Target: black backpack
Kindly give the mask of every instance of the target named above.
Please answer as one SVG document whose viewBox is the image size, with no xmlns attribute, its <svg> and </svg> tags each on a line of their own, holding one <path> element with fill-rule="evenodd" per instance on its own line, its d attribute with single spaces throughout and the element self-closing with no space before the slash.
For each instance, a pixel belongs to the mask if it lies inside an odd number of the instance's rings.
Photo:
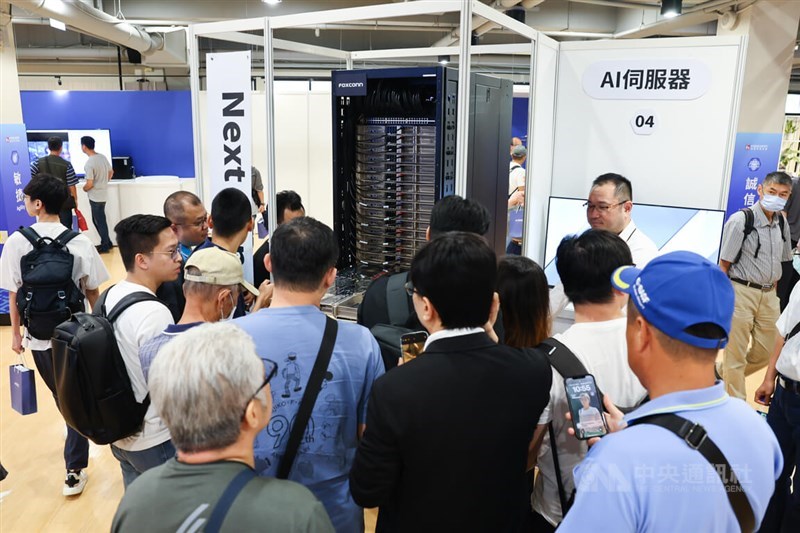
<svg viewBox="0 0 800 533">
<path fill-rule="evenodd" d="M 17 293 L 16 303 L 22 323 L 33 338 L 44 340 L 50 339 L 56 326 L 68 319 L 75 313 L 84 311 L 84 296 L 76 285 L 72 278 L 74 258 L 67 248 L 67 243 L 79 234 L 67 229 L 54 239 L 40 236 L 36 231 L 29 227 L 20 227 L 19 232 L 33 245 L 33 250 L 22 257 L 20 263 L 22 284 Z"/>
<path fill-rule="evenodd" d="M 745 222 L 743 230 L 744 238 L 743 236 L 742 246 L 736 256 L 732 264 L 738 263 L 741 258 L 744 242 L 747 238 L 754 230 L 754 214 L 751 208 L 744 208 L 739 211 L 744 213 L 745 218 Z M 786 242 L 786 236 L 784 230 L 785 223 L 783 214 L 777 213 L 780 230 L 783 242 Z M 758 258 L 761 244 L 759 235 L 756 233 L 757 244 L 754 254 L 754 259 Z"/>
<path fill-rule="evenodd" d="M 386 294 L 386 300 L 390 324 L 376 324 L 369 330 L 377 341 L 379 345 L 386 370 L 397 366 L 397 361 L 402 355 L 401 336 L 414 331 L 406 326 L 414 310 L 410 305 L 404 286 L 408 279 L 409 272 L 393 274 L 387 279 Z"/>
<path fill-rule="evenodd" d="M 137 402 L 126 367 L 118 346 L 112 323 L 128 308 L 137 303 L 147 301 L 160 301 L 154 296 L 146 292 L 136 292 L 123 297 L 110 313 L 106 314 L 105 305 L 108 289 L 101 294 L 95 305 L 93 313 L 77 313 L 56 328 L 52 338 L 52 354 L 54 378 L 59 409 L 68 425 L 97 444 L 109 444 L 140 431 L 150 401 L 148 395 L 142 403 Z"/>
</svg>

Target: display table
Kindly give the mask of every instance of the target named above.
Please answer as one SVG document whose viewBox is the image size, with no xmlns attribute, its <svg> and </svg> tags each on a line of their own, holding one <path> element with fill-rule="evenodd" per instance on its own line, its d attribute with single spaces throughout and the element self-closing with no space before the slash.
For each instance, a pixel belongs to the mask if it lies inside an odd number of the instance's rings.
<svg viewBox="0 0 800 533">
<path fill-rule="evenodd" d="M 108 188 L 108 197 L 105 210 L 111 241 L 116 244 L 114 229 L 115 225 L 121 220 L 135 214 L 146 214 L 163 215 L 163 205 L 166 198 L 174 192 L 181 190 L 194 190 L 194 179 L 181 179 L 176 176 L 142 176 L 129 180 L 110 180 Z M 91 210 L 87 194 L 82 188 L 85 182 L 82 180 L 77 187 L 79 208 L 86 219 L 88 224 L 88 231 L 84 232 L 95 245 L 100 245 L 100 239 L 91 217 Z"/>
</svg>

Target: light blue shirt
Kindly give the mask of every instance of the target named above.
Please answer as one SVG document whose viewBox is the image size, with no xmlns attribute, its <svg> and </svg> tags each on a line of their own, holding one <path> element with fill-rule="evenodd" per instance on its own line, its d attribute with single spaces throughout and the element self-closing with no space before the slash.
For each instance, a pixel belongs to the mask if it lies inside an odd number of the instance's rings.
<svg viewBox="0 0 800 533">
<path fill-rule="evenodd" d="M 574 503 L 558 531 L 585 531 L 591 527 L 613 532 L 672 532 L 676 531 L 739 532 L 740 528 L 717 472 L 702 455 L 666 429 L 650 424 L 640 424 L 607 436 L 591 448 L 585 459 L 574 470 L 577 493 Z M 783 458 L 777 441 L 764 419 L 743 401 L 727 396 L 722 382 L 709 388 L 672 393 L 650 401 L 625 417 L 629 421 L 651 414 L 670 412 L 701 424 L 732 466 L 753 509 L 758 530 L 783 465 Z"/>
<path fill-rule="evenodd" d="M 329 367 L 289 478 L 308 487 L 324 505 L 338 533 L 364 532 L 363 510 L 355 504 L 350 494 L 348 477 L 358 443 L 357 426 L 365 423 L 367 404 L 373 381 L 385 372 L 378 343 L 366 328 L 352 323 L 339 322 L 337 336 Z M 290 430 L 319 350 L 325 325 L 325 315 L 314 305 L 284 308 L 264 309 L 233 322 L 253 337 L 258 355 L 278 362 L 278 372 L 271 382 L 273 414 L 268 427 L 257 436 L 255 443 L 256 470 L 262 475 L 275 476 L 281 458 L 284 453 Z"/>
</svg>

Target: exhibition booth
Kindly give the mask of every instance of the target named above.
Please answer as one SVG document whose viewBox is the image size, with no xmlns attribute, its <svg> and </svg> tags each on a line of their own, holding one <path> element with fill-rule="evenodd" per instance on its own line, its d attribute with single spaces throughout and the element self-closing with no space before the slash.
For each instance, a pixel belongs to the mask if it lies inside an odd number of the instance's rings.
<svg viewBox="0 0 800 533">
<path fill-rule="evenodd" d="M 107 209 L 110 225 L 132 213 L 160 213 L 165 196 L 178 189 L 198 191 L 208 206 L 215 192 L 234 185 L 250 195 L 252 165 L 261 171 L 268 205 L 278 190 L 293 189 L 301 195 L 308 213 L 336 229 L 348 267 L 370 273 L 406 265 L 420 228 L 409 226 L 407 240 L 396 238 L 393 261 L 387 261 L 386 239 L 380 238 L 377 208 L 391 211 L 395 230 L 405 224 L 425 226 L 432 201 L 453 193 L 478 199 L 493 211 L 491 237 L 497 251 L 504 249 L 507 217 L 508 142 L 513 134 L 528 141 L 523 253 L 547 267 L 562 236 L 586 227 L 583 205 L 594 177 L 607 172 L 623 173 L 634 183 L 634 219 L 663 250 L 692 249 L 716 262 L 725 214 L 755 202 L 753 185 L 776 166 L 780 137 L 736 133 L 747 37 L 734 37 L 558 42 L 480 2 L 456 2 L 432 0 L 192 25 L 188 34 L 192 93 L 22 93 L 23 113 L 28 130 L 109 129 L 112 155 L 129 156 L 142 178 L 112 181 Z M 479 16 L 519 36 L 523 44 L 475 45 L 465 38 L 456 46 L 384 50 L 343 51 L 273 38 L 276 29 L 451 12 L 460 12 L 460 35 L 471 35 L 472 16 Z M 332 73 L 332 81 L 274 81 L 272 62 L 276 48 L 341 60 L 343 70 Z M 512 90 L 510 81 L 470 71 L 475 54 L 526 57 L 530 83 L 527 96 Z M 238 43 L 242 51 L 205 54 L 205 85 L 201 91 L 199 38 Z M 381 154 L 400 145 L 390 138 L 417 142 L 403 145 L 403 158 L 375 168 L 375 138 L 382 138 Z M 387 61 L 419 58 L 419 66 L 380 74 L 357 63 Z M 264 91 L 253 92 L 251 47 L 264 48 Z M 380 100 L 399 93 L 399 107 L 390 109 Z M 453 58 L 449 69 L 436 65 L 441 56 Z M 269 230 L 276 226 L 275 212 L 269 209 Z M 441 107 L 424 104 L 426 93 Z M 367 185 L 384 196 L 367 196 Z M 402 197 L 407 218 L 398 216 Z"/>
</svg>

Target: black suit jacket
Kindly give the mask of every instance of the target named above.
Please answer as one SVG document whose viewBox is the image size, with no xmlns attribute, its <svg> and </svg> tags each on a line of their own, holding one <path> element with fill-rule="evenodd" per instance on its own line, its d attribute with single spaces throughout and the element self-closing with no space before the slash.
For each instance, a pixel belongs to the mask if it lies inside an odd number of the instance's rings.
<svg viewBox="0 0 800 533">
<path fill-rule="evenodd" d="M 521 350 L 496 344 L 484 333 L 437 340 L 419 357 L 382 376 L 374 383 L 368 406 L 365 434 L 358 449 L 350 475 L 350 486 L 354 501 L 365 507 L 380 507 L 377 532 L 400 531 L 520 531 L 525 524 L 530 492 L 525 481 L 528 448 L 540 416 L 548 402 L 552 372 L 544 356 L 531 350 Z"/>
</svg>

